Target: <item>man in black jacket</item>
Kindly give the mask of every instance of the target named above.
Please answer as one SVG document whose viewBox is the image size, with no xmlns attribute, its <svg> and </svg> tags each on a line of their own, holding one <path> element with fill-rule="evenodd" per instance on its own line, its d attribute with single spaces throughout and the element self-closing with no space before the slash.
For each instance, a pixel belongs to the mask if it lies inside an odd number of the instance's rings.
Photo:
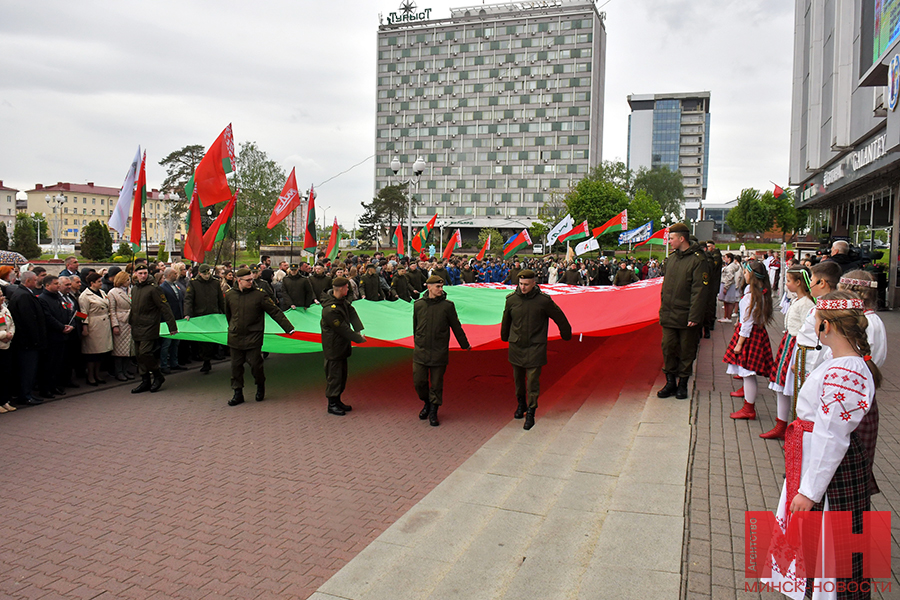
<svg viewBox="0 0 900 600">
<path fill-rule="evenodd" d="M 314 292 L 308 277 L 304 277 L 300 274 L 298 264 L 290 264 L 289 272 L 282 280 L 283 305 L 281 308 L 284 310 L 299 308 L 306 309 L 312 305 L 314 300 Z"/>
<path fill-rule="evenodd" d="M 40 357 L 47 345 L 47 337 L 44 313 L 40 302 L 34 294 L 34 290 L 37 286 L 37 277 L 34 273 L 25 271 L 21 275 L 20 288 L 9 300 L 9 308 L 16 326 L 16 334 L 10 347 L 15 350 L 19 372 L 20 388 L 20 403 L 41 404 L 42 400 L 31 395 L 36 382 Z"/>
<path fill-rule="evenodd" d="M 421 420 L 428 419 L 431 426 L 439 426 L 438 410 L 442 403 L 443 378 L 449 361 L 449 343 L 451 329 L 460 347 L 467 350 L 471 348 L 460 322 L 454 304 L 447 297 L 443 290 L 444 280 L 439 276 L 433 275 L 426 281 L 427 295 L 414 303 L 413 323 L 414 337 L 413 370 L 413 381 L 415 390 L 425 406 L 419 414 Z"/>
<path fill-rule="evenodd" d="M 45 277 L 43 281 L 43 291 L 39 297 L 45 320 L 47 336 L 47 345 L 41 358 L 42 367 L 42 374 L 40 382 L 41 396 L 45 398 L 52 398 L 54 394 L 63 395 L 65 391 L 63 387 L 67 376 L 64 372 L 65 356 L 68 340 L 75 327 L 71 323 L 75 312 L 69 310 L 68 301 L 59 294 L 59 282 L 57 277 L 51 275 Z"/>
<path fill-rule="evenodd" d="M 224 314 L 224 299 L 219 279 L 212 277 L 212 266 L 204 263 L 198 268 L 198 277 L 190 280 L 185 294 L 184 307 L 184 319 L 189 320 L 193 317 L 198 317 L 213 314 Z M 200 358 L 203 362 L 200 372 L 205 374 L 211 371 L 211 360 L 214 356 L 216 351 L 216 344 L 207 342 L 198 342 Z"/>
<path fill-rule="evenodd" d="M 176 322 L 184 317 L 184 295 L 180 287 L 177 283 L 178 272 L 173 266 L 164 270 L 164 279 L 159 287 L 165 296 Z M 186 369 L 180 365 L 178 361 L 180 340 L 164 337 L 161 342 L 160 357 L 160 371 L 167 376 L 173 371 L 182 371 Z"/>
<path fill-rule="evenodd" d="M 367 340 L 362 333 L 363 325 L 347 296 L 350 281 L 345 278 L 337 276 L 332 283 L 332 288 L 322 296 L 322 315 L 320 323 L 324 358 L 325 362 L 326 388 L 325 393 L 328 403 L 327 413 L 342 416 L 352 410 L 352 406 L 343 403 L 340 398 L 345 389 L 348 375 L 347 359 L 352 353 L 351 342 L 363 343 Z"/>
</svg>

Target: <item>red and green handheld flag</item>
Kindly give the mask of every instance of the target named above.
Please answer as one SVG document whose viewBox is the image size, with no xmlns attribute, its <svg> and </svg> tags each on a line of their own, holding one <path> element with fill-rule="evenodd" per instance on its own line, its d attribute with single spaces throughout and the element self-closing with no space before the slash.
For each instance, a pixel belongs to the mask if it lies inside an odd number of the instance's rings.
<svg viewBox="0 0 900 600">
<path fill-rule="evenodd" d="M 636 245 L 635 247 L 647 244 L 656 245 L 666 245 L 668 242 L 669 227 L 668 226 L 652 234 L 648 239 L 641 243 Z"/>
<path fill-rule="evenodd" d="M 134 193 L 134 197 L 132 203 L 132 215 L 130 235 L 130 241 L 133 251 L 137 252 L 140 247 L 142 232 L 142 209 L 147 200 L 146 179 L 146 151 L 144 151 Z"/>
<path fill-rule="evenodd" d="M 424 245 L 430 233 L 434 228 L 436 221 L 436 213 L 424 227 L 419 230 L 412 240 L 412 246 L 417 252 L 421 252 Z"/>
<path fill-rule="evenodd" d="M 203 245 L 204 251 L 209 251 L 213 249 L 214 244 L 223 240 L 228 233 L 236 205 L 237 193 L 232 198 L 219 214 L 208 229 L 203 236 Z"/>
<path fill-rule="evenodd" d="M 458 228 L 455 233 L 451 236 L 444 250 L 443 254 L 443 258 L 447 260 L 451 257 L 455 249 L 462 246 L 461 233 Z"/>
<path fill-rule="evenodd" d="M 594 238 L 596 238 L 605 233 L 626 231 L 628 227 L 627 209 L 612 218 L 600 227 L 593 229 L 592 234 Z"/>
<path fill-rule="evenodd" d="M 6 324 L 6 321 L 5 316 L 0 315 L 0 325 Z"/>
<path fill-rule="evenodd" d="M 587 219 L 580 224 L 576 226 L 564 233 L 559 235 L 558 240 L 559 242 L 574 241 L 587 238 L 590 236 L 590 230 Z"/>
<path fill-rule="evenodd" d="M 295 167 L 292 170 L 274 207 L 271 215 L 267 224 L 267 229 L 272 229 L 292 212 L 302 202 L 302 197 L 299 193 L 296 181 L 295 172 Z"/>
<path fill-rule="evenodd" d="M 403 235 L 402 223 L 398 222 L 397 226 L 394 232 L 392 239 L 392 244 L 396 246 L 398 255 L 402 257 L 406 251 L 404 242 Z"/>
<path fill-rule="evenodd" d="M 527 246 L 532 245 L 532 241 L 526 229 L 524 229 L 518 234 L 510 238 L 506 243 L 503 250 L 503 259 L 509 259 L 519 251 Z"/>
<path fill-rule="evenodd" d="M 236 162 L 232 129 L 233 125 L 229 124 L 210 147 L 204 157 L 197 166 L 194 177 L 202 208 L 230 200 L 234 193 L 230 188 L 227 181 L 226 175 L 235 170 Z"/>
<path fill-rule="evenodd" d="M 340 235 L 338 223 L 336 217 L 335 217 L 326 251 L 326 255 L 329 261 L 334 261 L 338 255 Z"/>
<path fill-rule="evenodd" d="M 483 260 L 486 253 L 490 246 L 491 240 L 491 235 L 489 234 L 486 241 L 477 255 L 475 260 L 479 261 Z"/>
<path fill-rule="evenodd" d="M 317 237 L 315 207 L 315 194 L 312 184 L 310 188 L 306 222 L 303 246 L 304 250 L 314 253 L 318 245 Z"/>
<path fill-rule="evenodd" d="M 76 311 L 74 315 L 74 318 L 78 318 L 78 319 L 83 321 L 87 319 L 88 315 L 85 313 L 80 311 Z"/>
</svg>

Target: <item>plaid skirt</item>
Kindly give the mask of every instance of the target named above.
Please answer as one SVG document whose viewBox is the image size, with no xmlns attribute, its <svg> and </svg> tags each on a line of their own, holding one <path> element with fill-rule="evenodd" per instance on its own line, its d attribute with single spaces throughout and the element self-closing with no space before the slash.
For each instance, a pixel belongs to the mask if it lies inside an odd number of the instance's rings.
<svg viewBox="0 0 900 600">
<path fill-rule="evenodd" d="M 733 350 L 739 339 L 740 323 L 738 323 L 728 347 L 723 358 L 723 362 L 754 372 L 756 375 L 768 378 L 774 373 L 775 369 L 769 337 L 765 328 L 754 324 L 749 338 L 745 340 L 740 354 L 735 354 Z"/>
<path fill-rule="evenodd" d="M 775 369 L 770 377 L 770 381 L 769 388 L 779 392 L 784 391 L 788 372 L 791 366 L 791 359 L 796 342 L 796 337 L 785 332 L 781 341 L 778 351 L 775 356 Z"/>
</svg>

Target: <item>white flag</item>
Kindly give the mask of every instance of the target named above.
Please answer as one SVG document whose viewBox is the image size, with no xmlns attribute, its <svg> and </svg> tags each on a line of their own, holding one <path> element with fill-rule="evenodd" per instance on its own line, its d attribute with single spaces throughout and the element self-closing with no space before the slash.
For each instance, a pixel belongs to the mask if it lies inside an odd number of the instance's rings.
<svg viewBox="0 0 900 600">
<path fill-rule="evenodd" d="M 596 238 L 591 238 L 580 243 L 575 246 L 575 252 L 577 256 L 579 256 L 593 250 L 599 250 L 599 244 Z"/>
<path fill-rule="evenodd" d="M 548 246 L 553 244 L 558 240 L 559 235 L 572 229 L 574 225 L 574 221 L 568 213 L 547 235 Z"/>
<path fill-rule="evenodd" d="M 124 182 L 119 194 L 119 198 L 113 213 L 110 217 L 109 222 L 109 227 L 117 232 L 124 237 L 125 233 L 125 229 L 131 212 L 131 208 L 134 196 L 134 189 L 141 163 L 141 150 L 139 145 L 133 162 L 128 171 Z"/>
</svg>

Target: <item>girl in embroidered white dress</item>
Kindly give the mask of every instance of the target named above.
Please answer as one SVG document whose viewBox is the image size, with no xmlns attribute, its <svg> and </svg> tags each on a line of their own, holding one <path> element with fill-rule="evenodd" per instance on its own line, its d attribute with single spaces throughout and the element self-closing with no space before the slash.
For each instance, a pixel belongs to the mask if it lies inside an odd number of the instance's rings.
<svg viewBox="0 0 900 600">
<path fill-rule="evenodd" d="M 836 291 L 819 298 L 816 304 L 816 323 L 821 344 L 831 349 L 833 355 L 810 373 L 800 389 L 796 409 L 798 418 L 788 426 L 785 445 L 786 477 L 776 514 L 781 530 L 786 532 L 792 514 L 801 511 L 848 511 L 852 513 L 853 533 L 861 533 L 863 513 L 870 509 L 870 495 L 879 492 L 871 470 L 879 421 L 874 393 L 881 381 L 881 373 L 871 358 L 871 351 L 866 335 L 867 318 L 864 314 L 864 303 L 853 292 Z M 782 593 L 798 600 L 806 596 L 816 600 L 829 598 L 869 598 L 868 580 L 862 577 L 862 562 L 858 553 L 853 559 L 853 577 L 848 579 L 808 579 L 797 577 L 794 562 L 784 573 L 769 555 L 772 570 L 771 583 L 782 583 Z M 834 542 L 827 535 L 819 543 Z"/>
</svg>

